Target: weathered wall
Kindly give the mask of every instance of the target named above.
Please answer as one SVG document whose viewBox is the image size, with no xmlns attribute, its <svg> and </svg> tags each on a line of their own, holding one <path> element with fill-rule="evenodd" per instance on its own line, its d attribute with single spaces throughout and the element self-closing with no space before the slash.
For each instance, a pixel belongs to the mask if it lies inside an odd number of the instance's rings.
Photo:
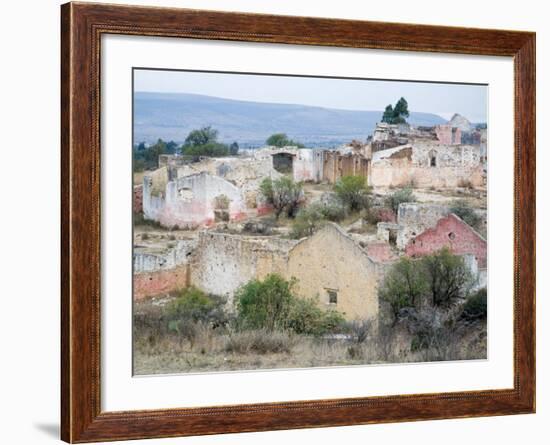
<svg viewBox="0 0 550 445">
<path fill-rule="evenodd" d="M 479 187 L 485 184 L 485 173 L 482 162 L 480 146 L 460 145 L 445 145 L 435 141 L 417 139 L 412 144 L 380 151 L 374 153 L 369 180 L 369 184 L 379 187 L 402 187 L 406 186 L 448 188 L 469 185 Z"/>
<path fill-rule="evenodd" d="M 179 240 L 173 248 L 165 249 L 156 248 L 153 246 L 138 246 L 134 248 L 133 261 L 133 267 L 134 299 L 139 299 L 143 298 L 171 292 L 187 287 L 189 283 L 188 259 L 191 253 L 196 248 L 197 240 Z"/>
<path fill-rule="evenodd" d="M 203 172 L 202 173 L 186 176 L 167 183 L 164 195 L 154 196 L 151 192 L 152 185 L 149 177 L 144 178 L 143 210 L 146 217 L 158 221 L 165 227 L 171 227 L 190 228 L 213 223 L 215 218 L 216 198 L 223 195 L 229 199 L 229 218 L 235 221 L 242 218 L 246 209 L 244 198 L 239 188 L 222 178 Z"/>
<path fill-rule="evenodd" d="M 435 131 L 438 141 L 443 144 L 449 145 L 460 144 L 462 137 L 462 132 L 460 128 L 455 128 L 448 124 L 439 125 L 435 126 Z"/>
<path fill-rule="evenodd" d="M 285 276 L 286 260 L 286 252 L 295 242 L 287 240 L 276 240 L 258 237 L 251 237 L 206 231 L 200 233 L 198 246 L 191 260 L 191 283 L 204 291 L 219 295 L 227 296 L 231 300 L 235 291 L 241 286 L 252 279 L 265 277 L 268 273 L 279 273 Z"/>
<path fill-rule="evenodd" d="M 435 227 L 440 219 L 446 217 L 449 213 L 448 207 L 443 205 L 424 203 L 401 203 L 398 208 L 397 222 L 400 227 L 397 239 L 397 247 L 401 249 L 405 248 L 411 239 L 423 232 L 429 228 Z"/>
<path fill-rule="evenodd" d="M 133 188 L 133 212 L 135 213 L 139 213 L 143 211 L 143 185 L 135 185 Z"/>
<path fill-rule="evenodd" d="M 372 242 L 366 244 L 365 249 L 367 256 L 376 262 L 382 263 L 394 261 L 398 258 L 393 251 L 389 243 L 383 242 Z"/>
<path fill-rule="evenodd" d="M 449 248 L 452 253 L 459 255 L 468 254 L 473 254 L 480 268 L 485 269 L 487 265 L 487 244 L 485 240 L 467 224 L 454 214 L 449 214 L 448 216 L 439 220 L 435 227 L 426 230 L 410 241 L 405 250 L 406 255 L 416 257 L 431 254 L 445 247 Z"/>
<path fill-rule="evenodd" d="M 146 272 L 133 275 L 133 295 L 136 300 L 167 293 L 183 289 L 189 285 L 189 276 L 188 265 L 182 265 L 172 269 L 160 270 L 152 272 Z"/>
<path fill-rule="evenodd" d="M 323 170 L 322 179 L 331 183 L 335 183 L 343 176 L 353 175 L 354 176 L 361 176 L 367 178 L 369 170 L 369 160 L 359 154 L 342 154 L 336 151 L 325 151 L 323 157 Z"/>
<path fill-rule="evenodd" d="M 287 277 L 294 277 L 298 280 L 296 290 L 298 295 L 309 298 L 317 298 L 322 308 L 333 308 L 344 313 L 347 319 L 363 319 L 376 318 L 378 314 L 378 302 L 377 291 L 378 273 L 377 266 L 365 253 L 344 231 L 334 224 L 328 224 L 312 236 L 299 242 L 289 253 Z M 327 290 L 333 290 L 337 292 L 337 305 L 329 304 Z"/>
</svg>

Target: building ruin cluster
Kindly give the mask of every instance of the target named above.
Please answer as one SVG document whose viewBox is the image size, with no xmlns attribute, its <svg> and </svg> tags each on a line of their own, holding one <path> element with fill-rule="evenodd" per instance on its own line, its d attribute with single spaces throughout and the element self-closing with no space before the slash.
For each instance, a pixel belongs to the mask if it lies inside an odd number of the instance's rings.
<svg viewBox="0 0 550 445">
<path fill-rule="evenodd" d="M 377 223 L 376 233 L 367 234 L 329 222 L 309 237 L 294 240 L 276 233 L 271 235 L 242 229 L 252 221 L 261 226 L 260 218 L 272 211 L 259 192 L 261 182 L 266 178 L 277 179 L 287 175 L 300 182 L 333 184 L 346 175 L 362 176 L 375 190 L 405 187 L 441 189 L 472 188 L 484 189 L 486 184 L 487 141 L 486 128 L 473 128 L 466 119 L 456 115 L 448 124 L 431 127 L 378 124 L 372 136 L 364 143 L 355 141 L 335 149 L 322 148 L 266 147 L 256 150 L 243 150 L 235 157 L 193 159 L 175 155 L 160 155 L 158 170 L 144 174 L 143 183 L 134 187 L 134 211 L 166 228 L 186 230 L 172 240 L 136 238 L 134 252 L 134 299 L 166 293 L 193 285 L 206 292 L 226 296 L 230 302 L 237 289 L 250 280 L 277 273 L 288 279 L 297 278 L 297 294 L 307 298 L 318 298 L 321 305 L 335 306 L 350 319 L 377 318 L 379 309 L 378 285 L 390 266 L 401 256 L 418 257 L 447 247 L 455 254 L 462 255 L 476 278 L 476 287 L 486 286 L 487 250 L 485 238 L 457 216 L 444 204 L 422 203 L 402 203 L 392 220 Z M 486 225 L 486 212 L 480 208 L 478 212 Z"/>
</svg>

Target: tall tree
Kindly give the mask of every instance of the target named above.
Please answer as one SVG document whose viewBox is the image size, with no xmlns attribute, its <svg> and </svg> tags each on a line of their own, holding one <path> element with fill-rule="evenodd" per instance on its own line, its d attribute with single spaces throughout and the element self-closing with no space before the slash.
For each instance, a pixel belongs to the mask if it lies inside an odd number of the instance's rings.
<svg viewBox="0 0 550 445">
<path fill-rule="evenodd" d="M 408 104 L 405 98 L 401 97 L 397 102 L 394 108 L 391 104 L 386 106 L 382 119 L 382 122 L 393 124 L 406 123 L 406 119 L 410 114 L 408 108 Z"/>
<path fill-rule="evenodd" d="M 381 121 L 389 124 L 393 123 L 394 112 L 393 108 L 391 104 L 387 105 L 386 107 Z"/>
</svg>

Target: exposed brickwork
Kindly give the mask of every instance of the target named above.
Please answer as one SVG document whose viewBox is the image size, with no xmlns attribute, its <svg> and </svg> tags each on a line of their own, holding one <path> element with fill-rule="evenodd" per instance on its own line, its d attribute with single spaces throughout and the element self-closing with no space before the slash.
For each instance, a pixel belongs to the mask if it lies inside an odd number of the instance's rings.
<svg viewBox="0 0 550 445">
<path fill-rule="evenodd" d="M 136 274 L 133 275 L 134 293 L 134 299 L 139 300 L 150 296 L 154 296 L 170 292 L 187 287 L 189 283 L 188 268 L 187 264 L 173 269 L 161 270 Z"/>
<path fill-rule="evenodd" d="M 480 268 L 487 268 L 487 244 L 485 240 L 467 224 L 454 214 L 449 214 L 448 216 L 439 220 L 435 227 L 428 229 L 410 241 L 405 250 L 406 255 L 413 257 L 427 255 L 435 252 L 447 246 L 453 254 L 471 254 L 475 256 Z"/>
</svg>

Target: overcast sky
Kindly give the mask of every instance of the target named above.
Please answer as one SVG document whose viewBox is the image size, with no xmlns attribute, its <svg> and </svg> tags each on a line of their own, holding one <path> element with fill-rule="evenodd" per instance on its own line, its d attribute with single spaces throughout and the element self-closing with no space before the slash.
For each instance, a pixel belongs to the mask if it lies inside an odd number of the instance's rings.
<svg viewBox="0 0 550 445">
<path fill-rule="evenodd" d="M 307 105 L 352 110 L 383 110 L 388 103 L 394 104 L 401 97 L 405 97 L 409 105 L 409 111 L 426 112 L 437 114 L 448 120 L 455 113 L 460 113 L 473 122 L 485 122 L 487 113 L 487 87 L 480 85 L 448 84 L 394 81 L 339 79 L 261 75 L 149 70 L 134 70 L 134 90 L 142 92 L 191 93 L 231 99 L 250 101 Z"/>
</svg>

